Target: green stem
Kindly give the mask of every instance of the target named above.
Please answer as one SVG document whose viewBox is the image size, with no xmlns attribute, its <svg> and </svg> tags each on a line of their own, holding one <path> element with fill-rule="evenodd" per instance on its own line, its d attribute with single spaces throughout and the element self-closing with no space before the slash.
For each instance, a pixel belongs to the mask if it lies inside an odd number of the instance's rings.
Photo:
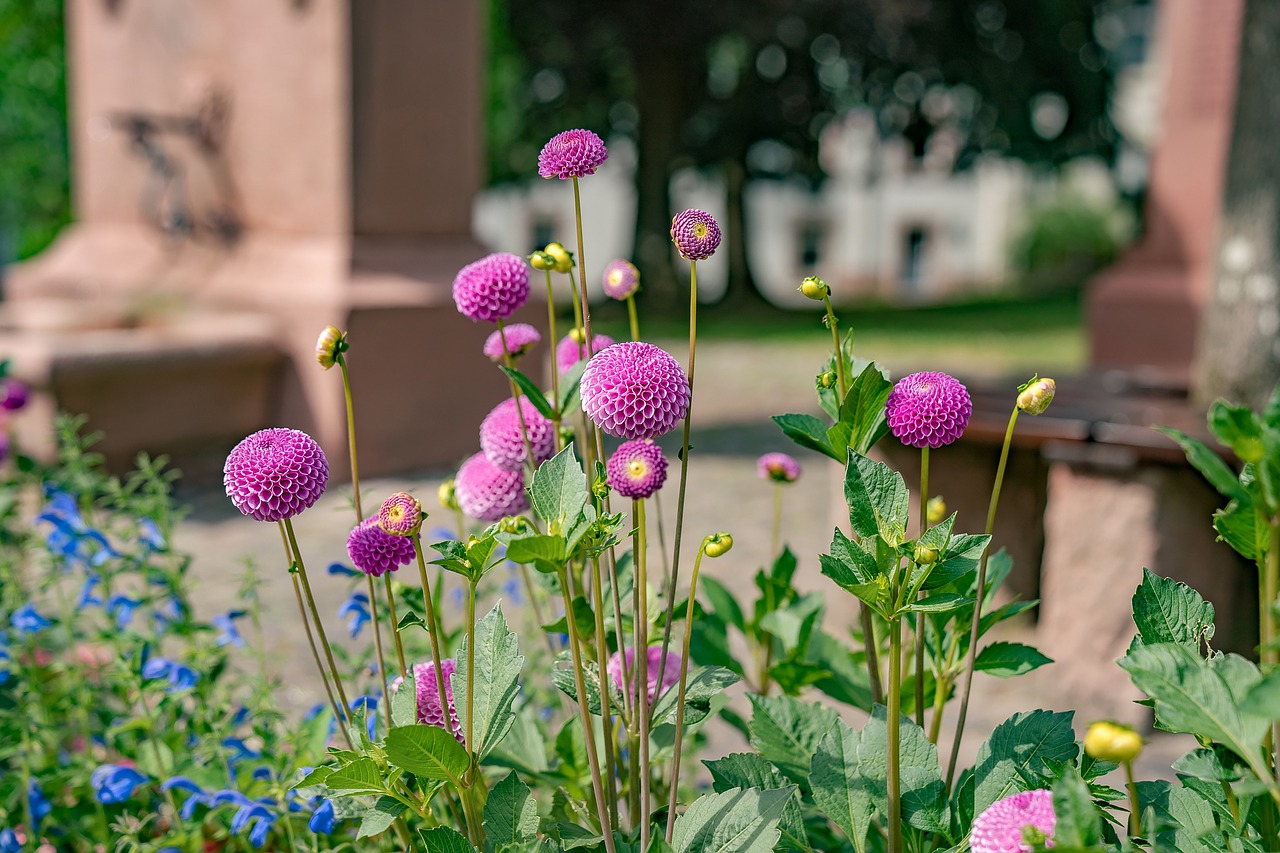
<svg viewBox="0 0 1280 853">
<path fill-rule="evenodd" d="M 842 404 L 849 387 L 844 367 L 844 360 L 837 327 L 837 321 L 829 295 L 823 294 L 823 300 L 826 311 L 827 323 L 832 334 L 834 347 L 834 356 L 837 370 L 838 392 L 838 400 Z"/>
<path fill-rule="evenodd" d="M 554 407 L 556 414 L 555 422 L 557 437 L 559 443 L 560 392 L 559 387 L 559 369 L 554 355 L 558 340 L 556 323 L 554 293 L 551 270 L 549 268 L 545 271 L 547 290 L 548 325 L 550 341 L 549 345 L 552 355 L 552 363 L 551 376 L 554 401 Z"/>
<path fill-rule="evenodd" d="M 478 754 L 474 746 L 474 705 L 476 594 L 477 579 L 470 579 L 468 587 L 467 619 L 467 692 L 465 732 L 467 750 L 470 755 L 468 784 L 474 784 L 478 767 Z M 442 691 L 439 696 L 447 695 Z"/>
<path fill-rule="evenodd" d="M 985 596 L 986 573 L 990 549 L 989 545 L 981 556 L 976 582 L 976 590 L 970 627 L 970 643 L 963 675 L 963 683 L 955 733 L 949 760 L 945 786 L 949 792 L 953 781 L 964 731 L 978 647 L 982 607 Z M 993 530 L 1010 448 L 1020 408 L 1015 404 L 1007 426 L 989 505 L 985 531 L 989 537 Z"/>
<path fill-rule="evenodd" d="M 388 599 L 389 612 L 402 680 L 407 681 L 408 673 L 403 646 L 400 634 L 395 602 L 395 597 L 392 585 L 390 571 L 383 575 L 385 589 Z"/>
<path fill-rule="evenodd" d="M 689 408 L 684 419 L 682 445 L 680 456 L 681 466 L 677 505 L 677 515 L 673 546 L 671 570 L 666 592 L 667 599 L 660 668 L 664 672 L 669 651 L 679 570 L 688 474 L 688 462 L 693 402 L 696 350 L 696 338 L 697 286 L 696 261 L 690 261 L 689 353 L 688 377 L 690 396 Z"/>
<path fill-rule="evenodd" d="M 771 542 L 770 558 L 778 555 L 780 551 L 781 526 L 783 497 L 781 481 L 774 481 L 774 488 Z"/>
<path fill-rule="evenodd" d="M 1125 772 L 1130 809 L 1129 834 L 1131 838 L 1138 838 L 1141 833 L 1140 820 L 1141 822 L 1140 808 L 1136 784 L 1133 773 L 1132 760 L 1122 762 Z"/>
<path fill-rule="evenodd" d="M 349 448 L 355 509 L 358 522 L 363 521 L 364 517 L 362 509 L 357 457 L 353 401 L 350 380 L 345 355 L 339 354 L 336 360 L 341 370 L 343 384 L 348 430 Z"/>
<path fill-rule="evenodd" d="M 879 665 L 873 613 L 867 603 L 860 601 L 859 608 L 864 650 L 868 671 L 872 702 L 878 704 L 883 702 L 883 690 Z"/>
<path fill-rule="evenodd" d="M 890 641 L 890 664 L 887 713 L 887 791 L 888 853 L 903 853 L 901 818 L 900 768 L 901 667 L 902 651 L 901 618 L 895 618 L 889 621 Z"/>
<path fill-rule="evenodd" d="M 628 295 L 626 302 L 627 304 L 631 336 L 633 341 L 639 341 L 640 339 L 638 316 L 634 298 L 634 294 Z"/>
<path fill-rule="evenodd" d="M 521 393 L 514 379 L 508 373 L 507 377 L 511 394 L 515 404 L 515 408 L 522 438 L 526 452 L 525 464 L 529 467 L 531 472 L 536 470 L 538 464 L 533 452 L 528 430 L 522 407 L 520 403 Z M 505 335 L 505 327 L 502 320 L 497 320 L 497 326 L 502 347 L 504 363 L 509 370 L 515 370 L 515 364 L 508 347 Z"/>
<path fill-rule="evenodd" d="M 385 708 L 388 730 L 389 732 L 393 724 L 391 714 L 391 705 L 387 687 L 390 681 L 386 667 L 378 615 L 377 594 L 372 575 L 366 575 L 368 594 L 370 603 L 371 617 L 374 627 L 375 647 L 379 670 L 379 678 L 383 687 L 383 704 Z"/>
<path fill-rule="evenodd" d="M 615 787 L 617 764 L 613 747 L 613 715 L 611 709 L 611 697 L 607 688 L 608 652 L 607 636 L 604 625 L 604 608 L 602 575 L 599 556 L 594 554 L 591 559 L 592 573 L 592 605 L 594 613 L 597 664 L 601 685 L 600 695 L 605 765 L 602 781 L 605 788 L 606 798 L 613 824 L 618 825 L 617 792 Z"/>
<path fill-rule="evenodd" d="M 929 731 L 930 742 L 936 745 L 940 734 L 942 720 L 945 712 L 946 701 L 950 686 L 950 681 L 944 676 L 940 675 L 936 678 L 935 687 L 935 697 Z"/>
<path fill-rule="evenodd" d="M 1269 520 L 1269 543 L 1262 586 L 1262 604 L 1260 616 L 1260 626 L 1262 635 L 1261 658 L 1265 669 L 1273 670 L 1279 661 L 1280 651 L 1276 646 L 1276 627 L 1273 608 L 1280 593 L 1280 525 L 1274 520 Z M 1271 728 L 1271 751 L 1268 757 L 1271 762 L 1277 784 L 1280 784 L 1280 762 L 1275 751 L 1280 748 L 1280 721 L 1273 721 Z"/>
<path fill-rule="evenodd" d="M 147 738 L 153 752 L 158 771 L 167 778 L 173 775 L 172 768 L 166 766 L 158 737 L 156 720 L 153 710 L 148 706 L 143 690 L 141 681 L 139 681 L 136 688 L 137 693 L 136 698 L 137 703 L 147 724 Z M 173 817 L 181 827 L 182 822 L 181 815 L 171 789 L 164 789 L 166 800 L 173 813 Z"/>
<path fill-rule="evenodd" d="M 640 794 L 640 850 L 648 850 L 652 807 L 651 799 L 650 722 L 648 655 L 648 634 L 646 532 L 645 500 L 634 500 L 634 515 L 636 522 L 634 547 L 636 577 L 634 587 L 637 617 L 635 627 L 634 651 L 636 696 L 636 714 L 639 720 L 640 781 L 642 786 Z"/>
<path fill-rule="evenodd" d="M 692 633 L 691 629 L 695 607 L 697 582 L 700 570 L 700 563 L 705 552 L 706 540 L 704 540 L 696 555 L 691 577 L 686 616 L 686 627 L 682 653 L 676 707 L 676 718 L 666 832 L 666 840 L 669 845 L 672 840 L 678 802 L 678 789 L 684 725 L 684 713 Z"/>
<path fill-rule="evenodd" d="M 915 688 L 914 692 L 916 725 L 924 728 L 924 676 L 925 624 L 924 614 L 916 612 L 914 621 L 915 629 Z M 921 468 L 919 510 L 919 534 L 922 538 L 927 529 L 927 513 L 929 470 L 929 448 L 927 444 L 921 450 Z"/>
<path fill-rule="evenodd" d="M 427 615 L 428 631 L 432 651 L 433 667 L 439 698 L 448 696 L 442 671 L 442 661 L 439 640 L 439 629 L 432 598 L 431 589 L 422 548 L 420 533 L 415 533 L 411 536 L 424 595 L 424 608 Z M 470 754 L 472 742 L 468 736 L 465 746 Z M 470 702 L 472 691 L 468 690 L 468 702 Z M 474 616 L 474 608 L 471 608 L 472 620 Z M 448 719 L 446 714 L 446 727 L 448 724 Z"/>
<path fill-rule="evenodd" d="M 31 809 L 30 792 L 32 780 L 31 765 L 31 757 L 33 753 L 30 743 L 30 718 L 24 715 L 20 715 L 17 721 L 21 731 L 22 751 L 22 788 L 20 795 L 27 833 L 27 845 L 33 850 L 40 846 Z"/>
<path fill-rule="evenodd" d="M 572 180 L 574 196 L 576 232 L 577 236 L 577 254 L 576 263 L 580 285 L 581 315 L 581 321 L 585 336 L 584 343 L 585 357 L 589 360 L 593 353 L 592 349 L 593 345 L 590 321 L 589 304 L 585 274 L 586 265 L 585 261 L 580 191 L 579 180 L 575 176 Z"/>
<path fill-rule="evenodd" d="M 337 727 L 346 732 L 346 720 L 350 706 L 317 608 L 293 527 L 290 519 L 287 518 L 280 522 L 288 542 L 293 563 L 296 568 L 295 583 L 299 583 L 311 618 L 314 622 L 315 633 L 319 638 L 333 683 L 340 704 L 335 707 Z M 350 746 L 350 739 L 348 734 L 347 739 Z"/>
</svg>

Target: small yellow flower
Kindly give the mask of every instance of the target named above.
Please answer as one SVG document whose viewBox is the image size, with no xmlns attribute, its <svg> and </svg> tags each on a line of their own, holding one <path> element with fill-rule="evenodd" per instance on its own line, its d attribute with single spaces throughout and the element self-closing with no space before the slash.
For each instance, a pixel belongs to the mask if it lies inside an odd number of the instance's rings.
<svg viewBox="0 0 1280 853">
<path fill-rule="evenodd" d="M 1088 730 L 1084 742 L 1084 747 L 1087 754 L 1097 759 L 1120 763 L 1132 761 L 1139 755 L 1143 747 L 1143 739 L 1132 727 L 1106 720 L 1093 723 Z"/>
</svg>

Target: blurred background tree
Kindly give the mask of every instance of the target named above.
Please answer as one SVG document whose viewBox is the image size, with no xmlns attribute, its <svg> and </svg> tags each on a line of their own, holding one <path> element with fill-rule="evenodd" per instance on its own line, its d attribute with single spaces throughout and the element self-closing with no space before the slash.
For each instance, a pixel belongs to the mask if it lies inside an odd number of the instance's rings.
<svg viewBox="0 0 1280 853">
<path fill-rule="evenodd" d="M 689 166 L 716 171 L 724 182 L 728 207 L 729 303 L 740 304 L 760 299 L 746 264 L 742 186 L 748 178 L 790 173 L 819 183 L 818 141 L 824 125 L 852 108 L 871 109 L 883 134 L 904 136 L 919 157 L 944 127 L 958 170 L 986 151 L 1051 165 L 1081 155 L 1113 156 L 1117 135 L 1106 112 L 1112 83 L 1105 23 L 1107 13 L 1143 0 L 1061 0 L 1048 4 L 1004 0 L 724 0 L 713 5 L 657 0 L 645 3 L 601 4 L 578 0 L 543 3 L 491 0 L 490 177 L 493 182 L 528 178 L 542 142 L 560 130 L 578 125 L 636 140 L 638 150 L 636 259 L 646 271 L 645 298 L 672 303 L 677 293 L 669 262 L 670 178 L 675 171 Z"/>
<path fill-rule="evenodd" d="M 0 0 L 0 263 L 33 255 L 50 243 L 58 231 L 70 218 L 63 0 Z"/>
</svg>

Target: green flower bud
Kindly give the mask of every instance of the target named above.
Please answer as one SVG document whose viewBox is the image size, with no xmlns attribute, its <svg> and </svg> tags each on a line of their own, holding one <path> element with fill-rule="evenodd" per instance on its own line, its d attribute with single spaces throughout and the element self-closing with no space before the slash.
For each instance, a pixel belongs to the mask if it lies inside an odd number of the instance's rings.
<svg viewBox="0 0 1280 853">
<path fill-rule="evenodd" d="M 575 326 L 568 334 L 568 336 L 581 346 L 584 343 L 586 338 L 585 331 L 581 326 Z"/>
<path fill-rule="evenodd" d="M 837 380 L 837 374 L 833 371 L 828 370 L 817 375 L 815 383 L 818 388 L 823 389 L 829 389 L 835 387 Z"/>
<path fill-rule="evenodd" d="M 596 499 L 603 500 L 609 496 L 610 492 L 610 488 L 605 478 L 602 477 L 595 480 L 592 486 L 592 494 Z"/>
<path fill-rule="evenodd" d="M 733 547 L 733 540 L 730 534 L 724 532 L 720 532 L 708 536 L 704 539 L 703 550 L 708 557 L 715 558 L 719 557 L 728 552 Z"/>
<path fill-rule="evenodd" d="M 552 255 L 544 251 L 535 251 L 530 256 L 530 263 L 533 268 L 541 271 L 545 271 L 549 270 L 554 271 L 556 267 L 556 260 Z"/>
<path fill-rule="evenodd" d="M 926 506 L 927 520 L 927 525 L 931 527 L 940 523 L 947 516 L 947 505 L 941 495 L 931 497 L 928 501 Z"/>
<path fill-rule="evenodd" d="M 921 544 L 917 544 L 913 552 L 913 561 L 920 565 L 931 565 L 937 562 L 940 556 L 939 550 L 936 546 Z"/>
<path fill-rule="evenodd" d="M 808 298 L 817 301 L 821 301 L 830 295 L 830 288 L 826 282 L 820 278 L 815 276 L 811 276 L 804 278 L 798 290 Z"/>
<path fill-rule="evenodd" d="M 499 530 L 504 533 L 513 534 L 518 534 L 524 532 L 528 526 L 526 519 L 520 516 L 506 516 L 499 521 Z"/>
<path fill-rule="evenodd" d="M 318 337 L 315 352 L 317 361 L 324 371 L 332 368 L 341 354 L 349 349 L 344 332 L 340 331 L 337 327 L 331 325 L 324 328 Z"/>
<path fill-rule="evenodd" d="M 554 262 L 553 270 L 562 273 L 568 273 L 574 268 L 574 259 L 572 254 L 561 244 L 557 242 L 552 242 L 545 247 L 544 252 L 552 258 Z"/>
<path fill-rule="evenodd" d="M 450 510 L 456 510 L 460 508 L 456 497 L 456 482 L 453 478 L 443 482 L 438 489 L 438 498 L 441 505 Z"/>
<path fill-rule="evenodd" d="M 1098 721 L 1091 725 L 1084 740 L 1084 747 L 1087 754 L 1098 759 L 1120 763 L 1132 761 L 1139 755 L 1143 747 L 1143 739 L 1132 727 L 1110 721 Z"/>
<path fill-rule="evenodd" d="M 1055 381 L 1049 378 L 1035 379 L 1022 389 L 1017 399 L 1017 405 L 1020 410 L 1032 415 L 1039 415 L 1047 409 L 1055 396 L 1056 386 Z"/>
</svg>

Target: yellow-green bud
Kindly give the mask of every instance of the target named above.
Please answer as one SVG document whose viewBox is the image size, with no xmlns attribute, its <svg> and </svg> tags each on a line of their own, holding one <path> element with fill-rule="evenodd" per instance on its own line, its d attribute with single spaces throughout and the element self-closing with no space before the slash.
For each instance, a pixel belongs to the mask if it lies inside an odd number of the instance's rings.
<svg viewBox="0 0 1280 853">
<path fill-rule="evenodd" d="M 932 496 L 928 501 L 926 507 L 927 521 L 927 525 L 931 527 L 940 523 L 946 517 L 947 506 L 942 496 Z"/>
<path fill-rule="evenodd" d="M 733 540 L 731 535 L 725 532 L 719 532 L 706 537 L 703 544 L 703 551 L 708 557 L 715 558 L 719 557 L 728 552 L 733 547 Z"/>
<path fill-rule="evenodd" d="M 838 378 L 836 372 L 828 370 L 817 375 L 816 380 L 816 384 L 818 388 L 828 389 L 835 387 Z"/>
<path fill-rule="evenodd" d="M 1143 749 L 1143 741 L 1140 735 L 1129 726 L 1110 721 L 1098 721 L 1091 725 L 1084 740 L 1084 747 L 1087 754 L 1094 758 L 1119 763 L 1124 763 L 1134 760 Z"/>
<path fill-rule="evenodd" d="M 315 352 L 317 361 L 322 368 L 327 370 L 333 367 L 339 356 L 349 348 L 344 333 L 334 326 L 330 325 L 325 327 L 318 337 Z"/>
<path fill-rule="evenodd" d="M 456 510 L 460 508 L 456 497 L 456 482 L 453 478 L 443 482 L 438 489 L 438 498 L 441 505 L 450 510 Z"/>
<path fill-rule="evenodd" d="M 545 247 L 544 252 L 552 258 L 554 262 L 553 270 L 562 273 L 568 273 L 574 268 L 574 259 L 572 254 L 561 244 L 557 242 L 552 242 Z"/>
<path fill-rule="evenodd" d="M 533 268 L 542 271 L 554 271 L 556 267 L 556 260 L 552 255 L 545 251 L 535 251 L 530 256 L 530 263 Z"/>
<path fill-rule="evenodd" d="M 603 500 L 609 496 L 610 492 L 610 488 L 604 476 L 596 479 L 592 485 L 592 494 L 596 499 Z"/>
<path fill-rule="evenodd" d="M 585 330 L 580 326 L 575 326 L 568 334 L 570 338 L 580 345 L 584 343 L 586 339 Z"/>
<path fill-rule="evenodd" d="M 940 556 L 939 550 L 936 546 L 921 544 L 917 544 L 913 552 L 913 561 L 920 565 L 931 565 L 937 562 Z"/>
<path fill-rule="evenodd" d="M 1017 399 L 1017 405 L 1020 410 L 1031 415 L 1037 415 L 1043 413 L 1048 407 L 1055 396 L 1056 386 L 1054 380 L 1047 378 L 1032 381 L 1025 389 L 1021 391 Z"/>
<path fill-rule="evenodd" d="M 830 288 L 826 282 L 820 278 L 815 276 L 811 276 L 804 278 L 798 290 L 808 298 L 819 302 L 830 295 Z"/>
<path fill-rule="evenodd" d="M 504 533 L 513 534 L 517 534 L 525 531 L 527 527 L 527 523 L 526 519 L 520 516 L 506 516 L 499 521 L 499 530 Z"/>
</svg>

